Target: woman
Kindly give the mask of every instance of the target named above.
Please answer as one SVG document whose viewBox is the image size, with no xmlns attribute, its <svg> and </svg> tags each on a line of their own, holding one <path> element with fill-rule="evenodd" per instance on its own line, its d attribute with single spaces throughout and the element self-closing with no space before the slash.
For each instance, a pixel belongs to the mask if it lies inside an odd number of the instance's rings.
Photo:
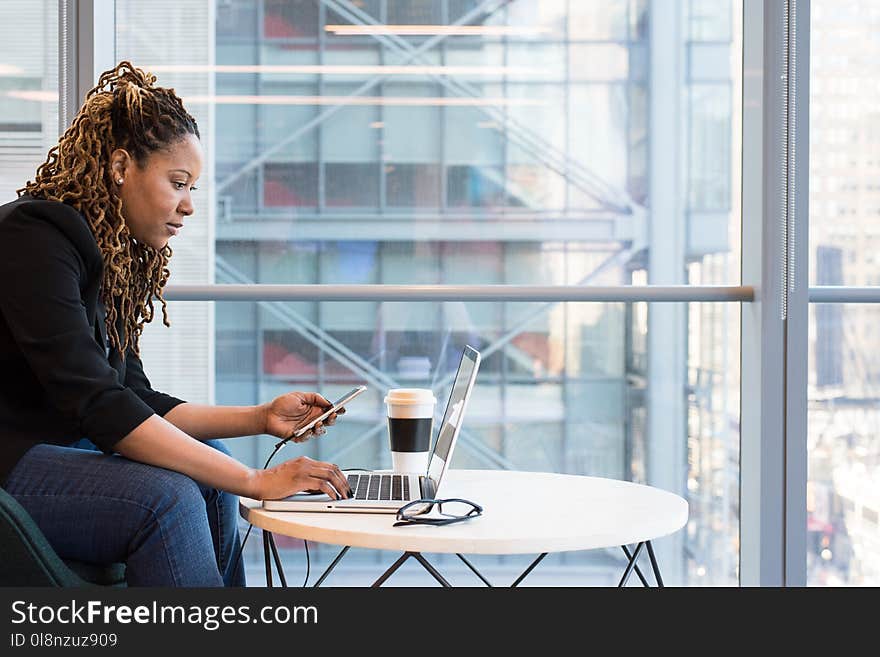
<svg viewBox="0 0 880 657">
<path fill-rule="evenodd" d="M 125 62 L 103 74 L 66 132 L 14 201 L 0 207 L 0 402 L 0 484 L 28 510 L 61 557 L 94 563 L 125 562 L 128 585 L 215 586 L 244 584 L 244 569 L 234 567 L 239 546 L 236 495 L 272 500 L 305 490 L 322 490 L 334 498 L 351 494 L 346 479 L 336 465 L 300 457 L 261 471 L 234 460 L 217 439 L 266 433 L 283 439 L 321 413 L 330 403 L 318 394 L 293 392 L 256 407 L 222 407 L 192 404 L 152 390 L 139 357 L 138 341 L 145 323 L 153 320 L 153 297 L 161 301 L 164 323 L 169 326 L 162 291 L 168 277 L 169 239 L 184 228 L 193 212 L 191 193 L 204 165 L 198 127 L 173 90 L 154 86 L 155 78 Z M 301 442 L 326 431 L 321 422 L 295 442 Z M 333 425 L 335 413 L 324 424 Z"/>
</svg>

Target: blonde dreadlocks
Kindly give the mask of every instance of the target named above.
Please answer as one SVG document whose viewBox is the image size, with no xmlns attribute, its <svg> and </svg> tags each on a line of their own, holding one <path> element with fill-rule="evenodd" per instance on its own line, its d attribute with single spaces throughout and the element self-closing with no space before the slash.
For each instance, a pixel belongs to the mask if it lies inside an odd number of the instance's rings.
<svg viewBox="0 0 880 657">
<path fill-rule="evenodd" d="M 163 323 L 169 327 L 167 308 L 162 292 L 170 274 L 167 266 L 172 253 L 170 246 L 158 250 L 132 239 L 123 219 L 121 198 L 113 190 L 110 155 L 117 148 L 126 149 L 141 168 L 153 152 L 169 147 L 189 134 L 200 137 L 195 119 L 187 112 L 173 89 L 154 86 L 156 77 L 123 60 L 113 69 L 102 73 L 96 86 L 88 92 L 85 102 L 57 145 L 49 150 L 46 161 L 38 167 L 34 181 L 29 181 L 17 194 L 66 203 L 79 211 L 86 219 L 101 251 L 103 260 L 102 300 L 106 309 L 106 326 L 110 343 L 122 355 L 129 346 L 139 355 L 139 339 L 145 323 L 152 321 L 154 315 L 153 296 L 162 303 Z M 117 331 L 117 319 L 124 325 L 123 336 Z"/>
</svg>

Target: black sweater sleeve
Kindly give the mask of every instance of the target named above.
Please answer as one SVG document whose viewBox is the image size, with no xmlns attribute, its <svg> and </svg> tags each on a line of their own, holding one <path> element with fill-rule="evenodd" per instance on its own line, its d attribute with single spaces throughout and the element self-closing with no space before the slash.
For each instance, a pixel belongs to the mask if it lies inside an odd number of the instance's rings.
<svg viewBox="0 0 880 657">
<path fill-rule="evenodd" d="M 52 405 L 79 428 L 81 435 L 89 438 L 105 452 L 112 452 L 115 444 L 153 414 L 153 408 L 139 395 L 120 383 L 117 371 L 112 367 L 94 338 L 94 327 L 90 326 L 79 286 L 85 278 L 85 261 L 72 240 L 51 221 L 20 209 L 6 218 L 0 246 L 0 269 L 7 274 L 5 283 L 0 286 L 0 306 L 14 340 Z M 59 212 L 73 213 L 68 221 L 81 223 L 82 219 L 75 210 L 56 204 Z"/>
<path fill-rule="evenodd" d="M 126 353 L 125 385 L 129 388 L 157 414 L 163 416 L 174 407 L 185 402 L 184 400 L 153 390 L 149 381 L 144 372 L 141 359 L 129 348 Z"/>
</svg>

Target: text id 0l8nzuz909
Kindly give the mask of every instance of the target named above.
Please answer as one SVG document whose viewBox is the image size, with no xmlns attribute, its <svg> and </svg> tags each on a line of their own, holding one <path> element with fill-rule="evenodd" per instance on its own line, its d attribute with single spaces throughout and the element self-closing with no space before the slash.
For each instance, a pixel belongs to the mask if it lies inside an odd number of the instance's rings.
<svg viewBox="0 0 880 657">
<path fill-rule="evenodd" d="M 293 437 L 299 437 L 312 428 L 317 424 L 336 412 L 350 401 L 367 389 L 363 384 L 351 390 L 334 402 L 330 409 L 329 409 L 303 427 L 294 432 Z"/>
</svg>

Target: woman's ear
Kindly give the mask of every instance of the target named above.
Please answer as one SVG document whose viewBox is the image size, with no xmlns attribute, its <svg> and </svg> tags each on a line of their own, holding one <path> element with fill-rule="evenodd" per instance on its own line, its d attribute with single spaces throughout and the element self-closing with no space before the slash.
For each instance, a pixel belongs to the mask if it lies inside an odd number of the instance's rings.
<svg viewBox="0 0 880 657">
<path fill-rule="evenodd" d="M 126 174 L 130 171 L 132 164 L 132 159 L 129 153 L 124 149 L 116 149 L 111 153 L 110 160 L 110 165 L 113 182 L 118 186 L 124 185 Z"/>
</svg>

